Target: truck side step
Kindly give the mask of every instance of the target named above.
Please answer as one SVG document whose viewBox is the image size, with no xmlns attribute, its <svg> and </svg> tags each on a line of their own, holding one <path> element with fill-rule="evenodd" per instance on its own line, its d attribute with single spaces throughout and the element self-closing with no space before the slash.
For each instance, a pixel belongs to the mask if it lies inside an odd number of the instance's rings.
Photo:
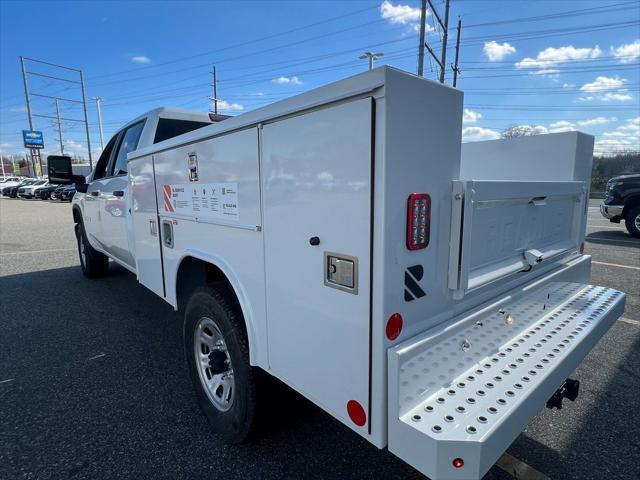
<svg viewBox="0 0 640 480">
<path fill-rule="evenodd" d="M 462 318 L 447 327 L 433 329 L 389 350 L 389 449 L 432 479 L 480 479 L 562 384 L 559 397 L 576 398 L 578 390 L 577 381 L 564 381 L 624 310 L 624 294 L 612 289 L 565 282 L 555 282 L 518 298 Z"/>
</svg>

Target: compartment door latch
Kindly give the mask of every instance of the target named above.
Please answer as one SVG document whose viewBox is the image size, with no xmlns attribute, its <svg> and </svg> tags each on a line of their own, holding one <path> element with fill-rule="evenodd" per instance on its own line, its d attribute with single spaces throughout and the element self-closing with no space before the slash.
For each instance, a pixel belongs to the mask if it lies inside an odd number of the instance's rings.
<svg viewBox="0 0 640 480">
<path fill-rule="evenodd" d="M 331 252 L 324 252 L 324 268 L 325 272 L 324 285 L 354 294 L 358 294 L 358 261 L 357 257 Z"/>
</svg>

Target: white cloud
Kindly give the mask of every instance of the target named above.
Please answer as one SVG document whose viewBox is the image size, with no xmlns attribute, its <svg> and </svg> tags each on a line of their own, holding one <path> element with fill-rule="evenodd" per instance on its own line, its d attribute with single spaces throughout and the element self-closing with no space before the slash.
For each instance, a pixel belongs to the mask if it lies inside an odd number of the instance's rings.
<svg viewBox="0 0 640 480">
<path fill-rule="evenodd" d="M 79 150 L 83 149 L 83 144 L 79 143 L 72 139 L 67 139 L 63 142 L 65 146 L 65 148 L 72 150 Z"/>
<path fill-rule="evenodd" d="M 486 57 L 491 61 L 500 61 L 512 54 L 516 52 L 516 48 L 506 42 L 500 44 L 493 40 L 488 42 L 484 42 L 483 52 Z"/>
<path fill-rule="evenodd" d="M 0 148 L 8 148 L 12 147 L 12 144 L 8 143 L 1 143 L 0 146 Z"/>
<path fill-rule="evenodd" d="M 386 0 L 381 3 L 380 12 L 382 18 L 393 24 L 409 25 L 414 31 L 418 32 L 420 27 L 421 9 L 407 5 L 403 5 L 399 4 L 395 5 L 389 1 Z M 428 33 L 435 30 L 425 21 L 425 28 Z M 427 9 L 427 18 L 430 13 Z"/>
<path fill-rule="evenodd" d="M 598 76 L 593 82 L 587 83 L 583 85 L 579 90 L 590 93 L 616 89 L 623 87 L 626 80 L 615 77 Z"/>
<path fill-rule="evenodd" d="M 564 120 L 560 120 L 549 125 L 549 133 L 556 133 L 572 131 L 576 131 L 576 125 L 571 122 Z"/>
<path fill-rule="evenodd" d="M 421 12 L 420 8 L 414 7 L 407 5 L 393 5 L 390 1 L 386 0 L 381 3 L 380 10 L 382 18 L 388 20 L 392 23 L 399 24 L 404 24 L 420 22 Z"/>
<path fill-rule="evenodd" d="M 463 122 L 466 123 L 474 123 L 478 121 L 478 120 L 482 118 L 482 114 L 478 112 L 476 112 L 470 109 L 464 109 L 463 118 Z"/>
<path fill-rule="evenodd" d="M 500 133 L 494 130 L 489 129 L 475 126 L 471 127 L 467 127 L 462 130 L 462 138 L 464 142 L 479 141 L 498 139 L 500 138 Z"/>
<path fill-rule="evenodd" d="M 628 101 L 633 99 L 633 97 L 627 93 L 621 91 L 621 92 L 616 93 L 612 92 L 608 92 L 604 94 L 601 98 L 601 100 L 606 101 Z"/>
<path fill-rule="evenodd" d="M 129 59 L 134 63 L 144 64 L 148 64 L 151 63 L 151 59 L 149 57 L 142 55 L 138 56 L 134 56 Z"/>
<path fill-rule="evenodd" d="M 279 76 L 281 77 L 274 78 L 271 82 L 278 84 L 288 84 L 297 85 L 301 85 L 304 83 L 296 76 L 289 77 L 283 76 Z"/>
<path fill-rule="evenodd" d="M 561 71 L 557 69 L 547 68 L 548 69 L 543 69 L 532 72 L 533 74 L 540 75 L 551 75 L 556 74 L 560 72 Z"/>
<path fill-rule="evenodd" d="M 640 40 L 635 40 L 633 43 L 622 45 L 616 48 L 611 47 L 612 55 L 619 59 L 621 63 L 630 63 L 639 58 L 640 58 Z"/>
<path fill-rule="evenodd" d="M 27 110 L 26 106 L 20 106 L 18 107 L 13 107 L 8 110 L 11 112 L 16 113 L 20 113 L 27 112 Z"/>
<path fill-rule="evenodd" d="M 572 46 L 565 46 L 557 48 L 550 47 L 538 53 L 536 58 L 527 57 L 516 63 L 516 68 L 539 69 L 539 71 L 533 73 L 549 73 L 542 71 L 547 71 L 560 64 L 571 61 L 597 58 L 602 54 L 602 50 L 597 46 L 593 48 L 576 48 Z"/>
<path fill-rule="evenodd" d="M 218 109 L 224 111 L 239 111 L 244 110 L 244 106 L 240 104 L 236 103 L 230 103 L 224 100 L 218 100 Z"/>
<path fill-rule="evenodd" d="M 594 149 L 596 153 L 609 153 L 624 150 L 636 150 L 640 149 L 640 117 L 635 117 L 626 120 L 625 124 L 618 126 L 615 130 L 606 132 L 601 135 L 606 138 L 596 141 Z"/>
<path fill-rule="evenodd" d="M 578 121 L 578 125 L 583 126 L 602 125 L 610 122 L 617 121 L 617 117 L 605 117 L 599 116 L 601 117 L 595 117 L 595 118 Z"/>
<path fill-rule="evenodd" d="M 623 78 L 615 77 L 598 76 L 593 82 L 587 83 L 580 87 L 581 91 L 591 94 L 584 97 L 580 97 L 580 101 L 591 101 L 595 99 L 603 101 L 627 101 L 632 100 L 633 96 L 629 95 L 627 89 L 623 88 L 627 80 Z"/>
</svg>

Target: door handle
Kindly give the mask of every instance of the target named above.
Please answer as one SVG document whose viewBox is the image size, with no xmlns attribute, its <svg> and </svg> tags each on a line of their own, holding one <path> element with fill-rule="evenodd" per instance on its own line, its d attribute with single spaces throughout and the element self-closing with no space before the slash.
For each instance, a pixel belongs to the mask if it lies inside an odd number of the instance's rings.
<svg viewBox="0 0 640 480">
<path fill-rule="evenodd" d="M 91 196 L 97 196 L 95 197 L 99 196 L 100 192 L 98 191 L 92 191 L 91 194 Z"/>
<path fill-rule="evenodd" d="M 119 197 L 125 196 L 124 195 L 124 191 L 122 190 L 117 190 L 112 192 L 114 196 Z"/>
</svg>

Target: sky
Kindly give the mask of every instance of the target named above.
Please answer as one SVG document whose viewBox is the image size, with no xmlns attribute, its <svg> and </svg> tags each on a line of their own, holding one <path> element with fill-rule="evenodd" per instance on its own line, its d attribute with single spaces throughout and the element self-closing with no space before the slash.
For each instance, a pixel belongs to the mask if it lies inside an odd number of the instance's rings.
<svg viewBox="0 0 640 480">
<path fill-rule="evenodd" d="M 24 152 L 20 130 L 29 128 L 19 56 L 23 56 L 83 70 L 91 144 L 95 159 L 101 150 L 95 97 L 101 98 L 104 144 L 127 121 L 160 105 L 199 111 L 212 110 L 212 64 L 217 66 L 219 108 L 224 114 L 239 114 L 355 74 L 367 69 L 367 62 L 358 57 L 367 51 L 384 54 L 374 65 L 387 64 L 413 73 L 417 70 L 420 0 L 390 0 L 156 1 L 0 1 L 0 150 L 3 154 Z M 458 86 L 465 94 L 463 141 L 498 139 L 502 131 L 513 126 L 528 126 L 535 134 L 579 130 L 596 136 L 596 153 L 609 154 L 621 150 L 640 149 L 640 0 L 451 0 L 446 82 L 451 85 L 457 18 L 462 22 Z M 58 96 L 65 152 L 87 156 L 87 141 L 83 118 L 79 72 L 26 61 L 28 83 L 32 98 L 34 118 L 34 129 L 43 130 L 47 155 L 60 153 L 54 98 Z M 442 32 L 435 15 L 429 9 L 427 43 L 440 54 Z M 426 52 L 424 76 L 437 81 L 438 67 Z M 444 18 L 444 0 L 432 0 L 437 11 Z"/>
</svg>

